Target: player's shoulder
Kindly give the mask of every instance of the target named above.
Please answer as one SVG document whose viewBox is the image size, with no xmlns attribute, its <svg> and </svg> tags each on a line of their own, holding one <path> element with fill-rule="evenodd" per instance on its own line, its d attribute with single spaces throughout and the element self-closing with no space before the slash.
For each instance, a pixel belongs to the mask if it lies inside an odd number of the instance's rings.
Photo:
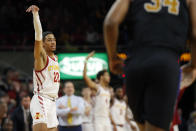
<svg viewBox="0 0 196 131">
<path fill-rule="evenodd" d="M 124 104 L 126 104 L 126 101 L 124 100 L 118 100 L 116 97 L 114 100 L 119 103 Z"/>
<path fill-rule="evenodd" d="M 103 90 L 107 90 L 108 89 L 103 87 L 99 84 L 96 84 L 97 90 L 101 90 L 99 91 Z"/>
</svg>

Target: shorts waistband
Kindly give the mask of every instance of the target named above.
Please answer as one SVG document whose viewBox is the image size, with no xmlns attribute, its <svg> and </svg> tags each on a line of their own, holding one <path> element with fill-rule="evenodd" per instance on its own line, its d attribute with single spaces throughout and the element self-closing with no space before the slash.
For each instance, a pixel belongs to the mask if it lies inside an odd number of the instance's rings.
<svg viewBox="0 0 196 131">
<path fill-rule="evenodd" d="M 50 100 L 55 102 L 56 100 L 56 98 L 51 97 L 47 95 L 45 95 L 41 93 L 35 93 L 34 91 L 34 95 L 42 96 L 43 97 Z"/>
</svg>

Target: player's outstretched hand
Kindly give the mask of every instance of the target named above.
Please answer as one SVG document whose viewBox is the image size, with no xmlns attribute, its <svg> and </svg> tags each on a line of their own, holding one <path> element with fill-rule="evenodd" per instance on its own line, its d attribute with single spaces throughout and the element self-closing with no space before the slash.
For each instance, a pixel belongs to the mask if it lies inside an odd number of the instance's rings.
<svg viewBox="0 0 196 131">
<path fill-rule="evenodd" d="M 39 10 L 38 6 L 34 5 L 32 5 L 25 11 L 29 13 L 30 12 L 34 13 L 32 12 L 38 12 Z"/>
<path fill-rule="evenodd" d="M 94 56 L 95 52 L 96 51 L 91 51 L 93 52 L 90 52 L 86 58 L 86 60 L 87 60 L 93 56 Z"/>
<path fill-rule="evenodd" d="M 196 68 L 194 68 L 190 63 L 188 64 L 187 64 L 181 67 L 182 71 L 182 77 L 180 85 L 180 88 L 185 88 L 191 85 L 196 79 Z"/>
<path fill-rule="evenodd" d="M 109 59 L 109 66 L 112 73 L 117 74 L 123 74 L 123 67 L 124 63 L 123 59 L 122 59 L 118 56 L 114 57 L 116 58 Z"/>
</svg>

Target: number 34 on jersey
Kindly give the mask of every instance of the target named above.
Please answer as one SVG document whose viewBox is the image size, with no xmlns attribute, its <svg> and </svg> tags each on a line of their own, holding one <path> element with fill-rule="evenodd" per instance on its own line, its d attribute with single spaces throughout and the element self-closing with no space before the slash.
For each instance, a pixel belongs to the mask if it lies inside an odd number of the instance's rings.
<svg viewBox="0 0 196 131">
<path fill-rule="evenodd" d="M 163 7 L 168 7 L 168 13 L 174 15 L 179 15 L 179 12 L 180 4 L 179 0 L 151 0 L 151 2 L 147 3 L 144 4 L 144 9 L 148 12 L 154 13 L 158 13 Z"/>
</svg>

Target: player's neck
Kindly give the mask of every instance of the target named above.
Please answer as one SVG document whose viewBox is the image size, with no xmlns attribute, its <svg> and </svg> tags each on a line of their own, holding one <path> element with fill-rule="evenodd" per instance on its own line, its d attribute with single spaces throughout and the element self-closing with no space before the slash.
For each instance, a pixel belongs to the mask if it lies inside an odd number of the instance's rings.
<svg viewBox="0 0 196 131">
<path fill-rule="evenodd" d="M 116 95 L 116 99 L 120 101 L 123 101 L 123 98 L 121 98 L 117 96 Z"/>
<path fill-rule="evenodd" d="M 49 57 L 53 58 L 54 56 L 54 52 L 46 52 Z"/>
<path fill-rule="evenodd" d="M 102 81 L 100 81 L 100 84 L 103 88 L 107 88 L 108 86 L 108 84 Z"/>
<path fill-rule="evenodd" d="M 90 96 L 84 96 L 84 100 L 88 101 L 89 103 L 91 99 Z"/>
</svg>

